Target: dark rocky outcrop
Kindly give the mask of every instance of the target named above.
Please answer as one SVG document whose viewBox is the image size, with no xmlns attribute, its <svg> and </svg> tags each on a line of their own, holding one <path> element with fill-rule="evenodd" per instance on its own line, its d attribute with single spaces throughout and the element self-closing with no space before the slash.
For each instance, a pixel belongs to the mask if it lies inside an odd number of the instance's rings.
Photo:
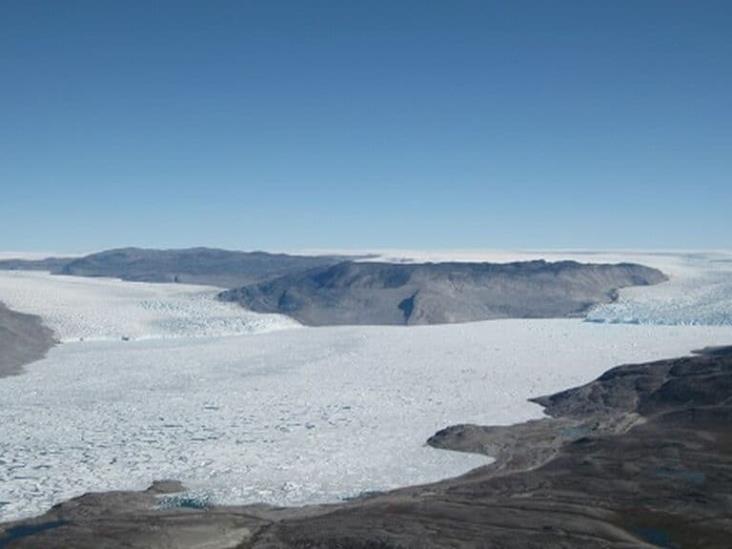
<svg viewBox="0 0 732 549">
<path fill-rule="evenodd" d="M 220 293 L 220 299 L 238 302 L 252 311 L 286 314 L 308 325 L 363 324 L 434 324 L 504 318 L 547 318 L 580 316 L 595 304 L 610 302 L 616 298 L 618 289 L 629 286 L 654 284 L 667 280 L 660 271 L 637 264 L 581 264 L 573 261 L 549 262 L 541 260 L 506 264 L 474 263 L 397 264 L 369 262 L 346 262 L 283 276 L 264 283 L 250 285 Z"/>
<path fill-rule="evenodd" d="M 435 434 L 428 443 L 438 448 L 487 453 L 496 457 L 495 463 L 451 480 L 369 496 L 339 504 L 298 508 L 161 506 L 161 499 L 182 488 L 172 483 L 155 485 L 146 492 L 118 492 L 86 495 L 55 507 L 41 517 L 0 526 L 0 547 L 7 548 L 227 547 L 250 548 L 549 548 L 728 547 L 732 534 L 732 348 L 717 348 L 694 356 L 616 368 L 585 386 L 538 399 L 551 417 L 508 427 L 455 426 Z"/>
<path fill-rule="evenodd" d="M 55 342 L 52 331 L 44 325 L 40 317 L 33 315 L 20 313 L 9 309 L 0 302 L 0 377 L 20 373 L 23 365 L 43 358 L 48 350 L 53 346 Z"/>
</svg>

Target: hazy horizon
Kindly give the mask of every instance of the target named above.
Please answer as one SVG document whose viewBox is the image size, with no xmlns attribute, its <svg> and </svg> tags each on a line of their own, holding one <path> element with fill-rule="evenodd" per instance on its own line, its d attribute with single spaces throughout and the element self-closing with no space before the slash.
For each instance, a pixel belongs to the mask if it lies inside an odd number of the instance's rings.
<svg viewBox="0 0 732 549">
<path fill-rule="evenodd" d="M 391 247 L 371 248 L 311 248 L 287 249 L 254 247 L 250 248 L 224 247 L 216 245 L 199 244 L 157 248 L 144 245 L 127 245 L 79 251 L 19 250 L 8 250 L 0 249 L 0 261 L 11 259 L 39 260 L 48 258 L 81 257 L 118 249 L 179 250 L 203 248 L 237 252 L 263 252 L 267 253 L 312 256 L 317 255 L 372 256 L 374 260 L 390 262 L 403 260 L 423 262 L 502 262 L 525 261 L 544 256 L 551 260 L 560 260 L 565 257 L 580 256 L 598 256 L 607 261 L 614 256 L 650 256 L 719 255 L 724 256 L 732 254 L 732 248 L 688 248 L 684 249 L 662 248 L 480 248 L 398 248 Z"/>
</svg>

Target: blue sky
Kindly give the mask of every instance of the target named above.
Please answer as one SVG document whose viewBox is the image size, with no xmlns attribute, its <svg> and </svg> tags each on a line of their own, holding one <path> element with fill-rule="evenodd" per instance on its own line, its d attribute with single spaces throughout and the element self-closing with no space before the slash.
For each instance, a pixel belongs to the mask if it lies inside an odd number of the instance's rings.
<svg viewBox="0 0 732 549">
<path fill-rule="evenodd" d="M 0 250 L 83 251 L 127 245 L 175 247 L 205 245 L 245 249 L 353 248 L 730 248 L 732 228 L 732 2 L 654 0 L 578 1 L 275 1 L 59 1 L 7 0 L 0 3 Z"/>
</svg>

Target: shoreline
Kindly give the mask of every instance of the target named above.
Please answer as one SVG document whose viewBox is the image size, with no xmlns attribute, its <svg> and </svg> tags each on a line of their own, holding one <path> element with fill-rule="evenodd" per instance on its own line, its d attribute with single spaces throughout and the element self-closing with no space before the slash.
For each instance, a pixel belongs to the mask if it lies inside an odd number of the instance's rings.
<svg viewBox="0 0 732 549">
<path fill-rule="evenodd" d="M 494 455 L 497 461 L 452 479 L 375 494 L 336 504 L 286 508 L 258 505 L 213 507 L 186 498 L 181 484 L 171 481 L 154 483 L 147 491 L 90 493 L 57 505 L 42 516 L 0 525 L 0 547 L 96 547 L 100 538 L 110 547 L 174 546 L 179 547 L 437 547 L 449 545 L 474 547 L 487 541 L 503 547 L 596 546 L 608 547 L 676 546 L 699 541 L 708 547 L 722 547 L 732 533 L 731 504 L 726 497 L 732 487 L 732 450 L 728 443 L 728 422 L 732 417 L 732 347 L 707 349 L 691 356 L 612 368 L 591 383 L 534 400 L 544 407 L 548 417 L 505 427 L 455 425 L 437 433 L 427 441 L 432 447 Z"/>
<path fill-rule="evenodd" d="M 8 376 L 21 374 L 24 370 L 24 366 L 44 358 L 49 350 L 58 343 L 52 330 L 46 326 L 41 316 L 17 312 L 0 303 L 0 379 Z"/>
</svg>

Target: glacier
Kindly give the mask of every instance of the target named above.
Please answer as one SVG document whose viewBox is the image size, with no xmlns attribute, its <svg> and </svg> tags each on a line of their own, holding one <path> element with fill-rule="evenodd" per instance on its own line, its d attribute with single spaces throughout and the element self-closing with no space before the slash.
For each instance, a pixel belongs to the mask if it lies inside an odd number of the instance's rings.
<svg viewBox="0 0 732 549">
<path fill-rule="evenodd" d="M 129 282 L 107 278 L 90 278 L 71 276 L 53 276 L 43 272 L 21 271 L 2 271 L 0 275 L 0 300 L 14 310 L 41 315 L 61 342 L 133 339 L 161 339 L 185 337 L 231 336 L 297 328 L 300 324 L 286 316 L 251 313 L 234 304 L 219 302 L 214 298 L 221 289 L 196 285 Z"/>
<path fill-rule="evenodd" d="M 619 298 L 615 303 L 596 306 L 587 314 L 587 320 L 595 322 L 670 325 L 732 325 L 732 255 L 719 253 L 682 254 L 660 259 L 655 257 L 650 262 L 668 274 L 670 278 L 667 282 L 648 288 L 634 287 L 621 290 Z"/>
<path fill-rule="evenodd" d="M 490 463 L 485 456 L 457 453 L 425 447 L 425 440 L 438 430 L 455 423 L 509 424 L 543 416 L 541 407 L 525 399 L 587 382 L 614 365 L 678 356 L 703 346 L 729 344 L 732 338 L 731 326 L 610 324 L 572 320 L 510 320 L 418 327 L 380 326 L 305 328 L 279 315 L 258 315 L 215 300 L 213 288 L 53 276 L 42 273 L 0 272 L 0 299 L 14 309 L 43 316 L 62 341 L 45 359 L 27 366 L 25 374 L 0 380 L 0 521 L 36 515 L 54 504 L 89 491 L 143 489 L 155 479 L 180 479 L 188 488 L 187 500 L 226 504 L 264 502 L 280 505 L 333 502 L 365 492 L 436 481 Z M 700 270 L 679 260 L 677 274 L 691 276 Z"/>
</svg>

